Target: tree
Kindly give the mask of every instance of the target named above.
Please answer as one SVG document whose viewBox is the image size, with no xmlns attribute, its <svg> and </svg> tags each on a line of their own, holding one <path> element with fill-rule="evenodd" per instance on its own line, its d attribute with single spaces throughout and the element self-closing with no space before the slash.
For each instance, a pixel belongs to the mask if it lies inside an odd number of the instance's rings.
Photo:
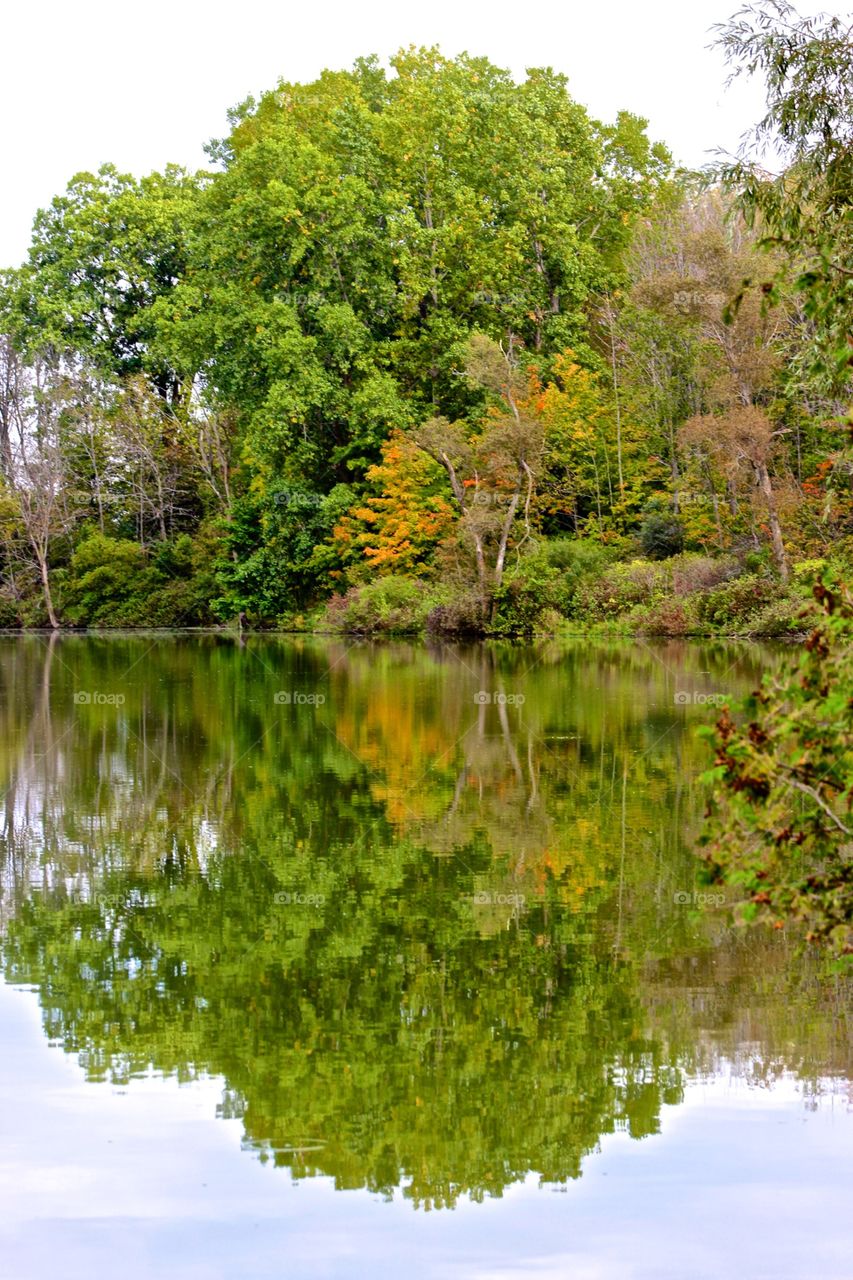
<svg viewBox="0 0 853 1280">
<path fill-rule="evenodd" d="M 801 17 L 787 0 L 766 0 L 740 10 L 728 23 L 718 27 L 718 42 L 733 68 L 732 77 L 763 73 L 766 89 L 766 113 L 745 140 L 738 157 L 722 166 L 722 177 L 766 246 L 783 250 L 785 259 L 777 260 L 768 289 L 774 299 L 790 276 L 802 296 L 805 313 L 817 324 L 816 370 L 847 383 L 852 360 L 850 320 L 853 308 L 853 25 L 838 16 Z M 780 168 L 770 173 L 764 162 L 769 151 Z"/>
<path fill-rule="evenodd" d="M 163 402 L 177 407 L 183 396 L 182 378 L 156 348 L 157 306 L 175 287 L 187 268 L 186 238 L 190 213 L 204 180 L 173 166 L 138 180 L 104 164 L 97 174 L 79 173 L 69 182 L 66 192 L 36 215 L 28 262 L 7 280 L 8 314 L 17 346 L 27 353 L 51 351 L 57 356 L 83 357 L 108 377 L 120 379 L 147 373 Z"/>
<path fill-rule="evenodd" d="M 744 462 L 749 467 L 767 512 L 774 561 L 781 580 L 786 583 L 790 574 L 779 515 L 777 500 L 770 474 L 770 467 L 774 445 L 783 431 L 774 427 L 764 412 L 751 404 L 732 408 L 727 413 L 699 415 L 689 420 L 678 435 L 683 447 L 701 451 L 726 472 L 730 486 L 734 492 L 738 473 Z"/>
<path fill-rule="evenodd" d="M 121 471 L 120 484 L 127 498 L 128 512 L 134 520 L 137 539 L 143 546 L 153 535 L 163 541 L 175 530 L 184 514 L 190 487 L 189 467 L 179 422 L 164 406 L 145 377 L 140 375 L 128 379 L 120 389 L 108 414 L 108 426 Z"/>
<path fill-rule="evenodd" d="M 483 335 L 473 335 L 466 352 L 466 375 L 471 382 L 501 399 L 503 412 L 495 411 L 476 435 L 468 435 L 463 426 L 435 417 L 414 430 L 411 437 L 418 446 L 445 469 L 452 498 L 460 516 L 460 533 L 473 548 L 478 588 L 485 606 L 494 614 L 495 595 L 502 583 L 510 539 L 517 514 L 522 515 L 524 530 L 519 547 L 530 539 L 532 503 L 543 454 L 542 426 L 527 414 L 523 396 L 529 391 L 513 343 L 503 349 Z"/>
<path fill-rule="evenodd" d="M 382 461 L 369 469 L 365 478 L 369 489 L 367 495 L 350 509 L 333 531 L 333 542 L 341 558 L 358 579 L 360 569 L 376 574 L 424 573 L 426 562 L 453 522 L 454 510 L 442 491 L 443 469 L 402 432 L 396 430 L 382 446 Z"/>
<path fill-rule="evenodd" d="M 12 392 L 6 406 L 4 427 L 9 433 L 2 443 L 6 455 L 3 483 L 20 525 L 22 551 L 35 564 L 50 626 L 55 630 L 60 626 L 51 591 L 50 566 L 51 552 L 56 539 L 69 532 L 79 515 L 79 499 L 75 489 L 62 422 L 61 380 L 57 382 L 55 371 L 43 359 L 26 368 L 7 345 L 5 367 L 13 366 L 14 372 L 5 379 L 6 389 Z M 14 542 L 7 541 L 7 549 L 14 555 Z"/>
<path fill-rule="evenodd" d="M 321 77 L 314 85 L 284 85 L 232 113 L 232 132 L 214 150 L 223 167 L 199 197 L 188 271 L 177 288 L 157 304 L 164 350 L 187 375 L 202 370 L 220 408 L 233 413 L 257 468 L 272 467 L 282 481 L 328 492 L 336 483 L 361 482 L 389 433 L 436 415 L 457 421 L 469 415 L 479 399 L 456 373 L 462 349 L 473 331 L 507 343 L 510 335 L 545 354 L 586 342 L 587 314 L 598 291 L 620 277 L 619 255 L 633 223 L 668 169 L 667 153 L 649 142 L 642 122 L 624 113 L 612 127 L 596 123 L 568 94 L 565 79 L 547 70 L 531 71 L 522 85 L 482 58 L 444 59 L 436 50 L 410 49 L 393 58 L 394 76 L 387 78 L 373 63 Z"/>
</svg>

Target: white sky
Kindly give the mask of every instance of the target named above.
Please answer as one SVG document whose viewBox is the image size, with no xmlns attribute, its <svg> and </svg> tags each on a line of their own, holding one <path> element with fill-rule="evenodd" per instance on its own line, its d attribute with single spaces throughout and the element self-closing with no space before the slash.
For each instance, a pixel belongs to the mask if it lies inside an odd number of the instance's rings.
<svg viewBox="0 0 853 1280">
<path fill-rule="evenodd" d="M 273 87 L 278 79 L 311 80 L 325 67 L 349 67 L 357 56 L 376 52 L 383 60 L 404 44 L 438 44 L 448 56 L 467 49 L 523 76 L 524 67 L 550 65 L 568 75 L 572 94 L 601 118 L 610 119 L 623 107 L 650 118 L 652 135 L 666 142 L 680 162 L 701 165 L 716 145 L 734 149 L 743 130 L 757 119 L 762 102 L 758 85 L 724 89 L 725 71 L 718 51 L 708 51 L 709 28 L 739 7 L 740 0 L 434 0 L 409 8 L 389 0 L 231 0 L 151 0 L 133 5 L 124 0 L 4 0 L 0 9 L 0 110 L 4 126 L 3 184 L 0 190 L 0 266 L 16 265 L 25 255 L 33 215 L 78 171 L 109 161 L 138 174 L 173 161 L 193 168 L 204 164 L 203 142 L 226 131 L 225 111 L 251 93 Z M 799 10 L 814 13 L 829 6 L 801 0 Z"/>
</svg>

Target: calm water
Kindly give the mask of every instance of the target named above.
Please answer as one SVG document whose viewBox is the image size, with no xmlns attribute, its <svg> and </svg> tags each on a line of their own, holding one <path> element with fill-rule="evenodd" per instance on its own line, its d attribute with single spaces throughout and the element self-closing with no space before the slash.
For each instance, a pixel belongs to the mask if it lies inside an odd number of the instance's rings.
<svg viewBox="0 0 853 1280">
<path fill-rule="evenodd" d="M 714 719 L 714 701 L 746 692 L 780 656 L 774 650 L 724 644 L 552 643 L 528 647 L 379 646 L 266 638 L 0 636 L 3 813 L 0 825 L 0 1273 L 12 1280 L 107 1274 L 189 1280 L 363 1276 L 554 1280 L 853 1277 L 853 1106 L 850 995 L 790 933 L 743 932 L 691 852 L 704 801 L 697 779 L 708 758 L 696 727 Z"/>
</svg>

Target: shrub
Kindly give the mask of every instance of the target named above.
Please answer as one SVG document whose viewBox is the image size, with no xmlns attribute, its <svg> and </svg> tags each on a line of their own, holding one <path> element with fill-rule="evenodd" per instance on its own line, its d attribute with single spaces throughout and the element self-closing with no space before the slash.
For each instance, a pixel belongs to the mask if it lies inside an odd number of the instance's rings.
<svg viewBox="0 0 853 1280">
<path fill-rule="evenodd" d="M 512 635 L 529 635 L 537 631 L 544 610 L 554 610 L 559 594 L 559 580 L 553 570 L 545 569 L 540 564 L 532 567 L 523 565 L 515 572 L 507 576 L 495 595 L 495 610 L 489 630 L 495 634 Z"/>
<path fill-rule="evenodd" d="M 159 627 L 182 627 L 203 626 L 210 622 L 209 593 L 206 580 L 195 577 L 174 579 L 153 592 L 146 604 L 144 625 Z"/>
<path fill-rule="evenodd" d="M 568 612 L 574 591 L 583 574 L 592 563 L 604 564 L 602 557 L 590 554 L 590 544 L 572 544 L 568 540 L 554 543 L 544 542 L 533 552 L 521 558 L 506 574 L 501 586 L 495 593 L 495 610 L 490 630 L 496 634 L 515 635 L 529 635 L 543 628 L 544 613 L 564 615 Z"/>
<path fill-rule="evenodd" d="M 421 579 L 411 579 L 400 576 L 385 576 L 365 585 L 352 588 L 343 596 L 336 596 L 327 604 L 326 623 L 332 630 L 368 634 L 378 633 L 395 634 L 417 633 L 425 628 L 429 613 L 439 605 L 445 593 L 435 587 L 429 588 Z"/>
<path fill-rule="evenodd" d="M 161 578 L 148 564 L 145 550 L 135 541 L 112 538 L 100 533 L 92 533 L 78 545 L 71 558 L 71 574 L 67 585 L 65 615 L 71 623 L 111 625 L 145 625 L 148 601 Z"/>
<path fill-rule="evenodd" d="M 203 625 L 211 621 L 210 600 L 216 585 L 210 563 L 209 535 L 202 529 L 193 539 L 185 533 L 167 542 L 159 542 L 148 552 L 135 541 L 117 539 L 98 533 L 92 533 L 79 543 L 71 558 L 70 572 L 61 585 L 63 617 L 72 624 L 117 627 L 174 627 Z"/>
<path fill-rule="evenodd" d="M 613 561 L 614 556 L 611 550 L 592 540 L 561 538 L 545 543 L 545 559 L 548 565 L 558 573 L 559 581 L 555 584 L 552 595 L 545 607 L 556 610 L 566 616 L 577 616 L 579 612 L 579 592 L 586 579 L 594 580 L 599 578 Z"/>
<path fill-rule="evenodd" d="M 670 574 L 668 568 L 646 561 L 637 560 L 632 562 L 614 564 L 602 574 L 590 575 L 581 582 L 575 600 L 575 610 L 582 616 L 587 616 L 594 620 L 609 618 L 625 612 L 634 606 L 651 604 L 655 598 L 663 598 L 669 587 Z"/>
<path fill-rule="evenodd" d="M 779 585 L 772 579 L 755 575 L 746 575 L 723 585 L 698 597 L 697 609 L 700 620 L 724 631 L 735 629 L 747 630 L 749 622 L 779 595 Z"/>
<path fill-rule="evenodd" d="M 697 631 L 697 622 L 694 604 L 692 600 L 669 598 L 654 604 L 637 615 L 634 629 L 640 633 L 659 636 L 677 637 L 693 634 Z"/>
<path fill-rule="evenodd" d="M 0 597 L 0 628 L 18 628 L 21 624 L 21 603 L 7 594 L 2 594 Z"/>
<path fill-rule="evenodd" d="M 654 560 L 663 560 L 678 554 L 683 550 L 685 537 L 683 524 L 677 516 L 660 512 L 650 512 L 644 520 L 640 530 L 640 541 L 644 554 Z"/>
<path fill-rule="evenodd" d="M 714 559 L 710 557 L 690 554 L 672 560 L 672 591 L 675 596 L 688 596 L 714 588 L 736 577 L 740 572 L 738 564 L 734 558 Z"/>
<path fill-rule="evenodd" d="M 465 636 L 482 636 L 487 629 L 488 609 L 486 601 L 476 590 L 464 593 L 460 593 L 447 603 L 438 605 L 431 610 L 427 617 L 426 626 L 429 633 Z"/>
<path fill-rule="evenodd" d="M 559 570 L 570 580 L 578 581 L 587 574 L 601 572 L 614 558 L 611 552 L 599 543 L 589 539 L 558 538 L 545 543 L 545 555 L 549 564 L 554 568 Z"/>
<path fill-rule="evenodd" d="M 770 637 L 785 638 L 801 633 L 807 628 L 802 616 L 804 602 L 798 598 L 785 597 L 769 604 L 753 617 L 749 624 L 748 635 L 756 637 Z"/>
</svg>

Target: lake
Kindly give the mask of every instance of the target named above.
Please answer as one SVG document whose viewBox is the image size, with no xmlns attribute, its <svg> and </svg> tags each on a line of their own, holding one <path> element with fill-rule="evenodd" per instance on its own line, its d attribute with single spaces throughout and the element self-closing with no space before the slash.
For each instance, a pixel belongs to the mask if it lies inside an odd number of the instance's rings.
<svg viewBox="0 0 853 1280">
<path fill-rule="evenodd" d="M 337 639 L 150 635 L 0 637 L 3 811 L 0 829 L 0 1164 L 2 1273 L 9 1280 L 102 1275 L 189 1280 L 365 1276 L 473 1280 L 709 1280 L 732 1276 L 852 1278 L 853 1111 L 850 990 L 793 932 L 744 930 L 694 852 L 710 750 L 696 730 L 785 657 L 780 650 L 726 642 L 549 641 L 534 645 L 375 644 Z"/>
</svg>

